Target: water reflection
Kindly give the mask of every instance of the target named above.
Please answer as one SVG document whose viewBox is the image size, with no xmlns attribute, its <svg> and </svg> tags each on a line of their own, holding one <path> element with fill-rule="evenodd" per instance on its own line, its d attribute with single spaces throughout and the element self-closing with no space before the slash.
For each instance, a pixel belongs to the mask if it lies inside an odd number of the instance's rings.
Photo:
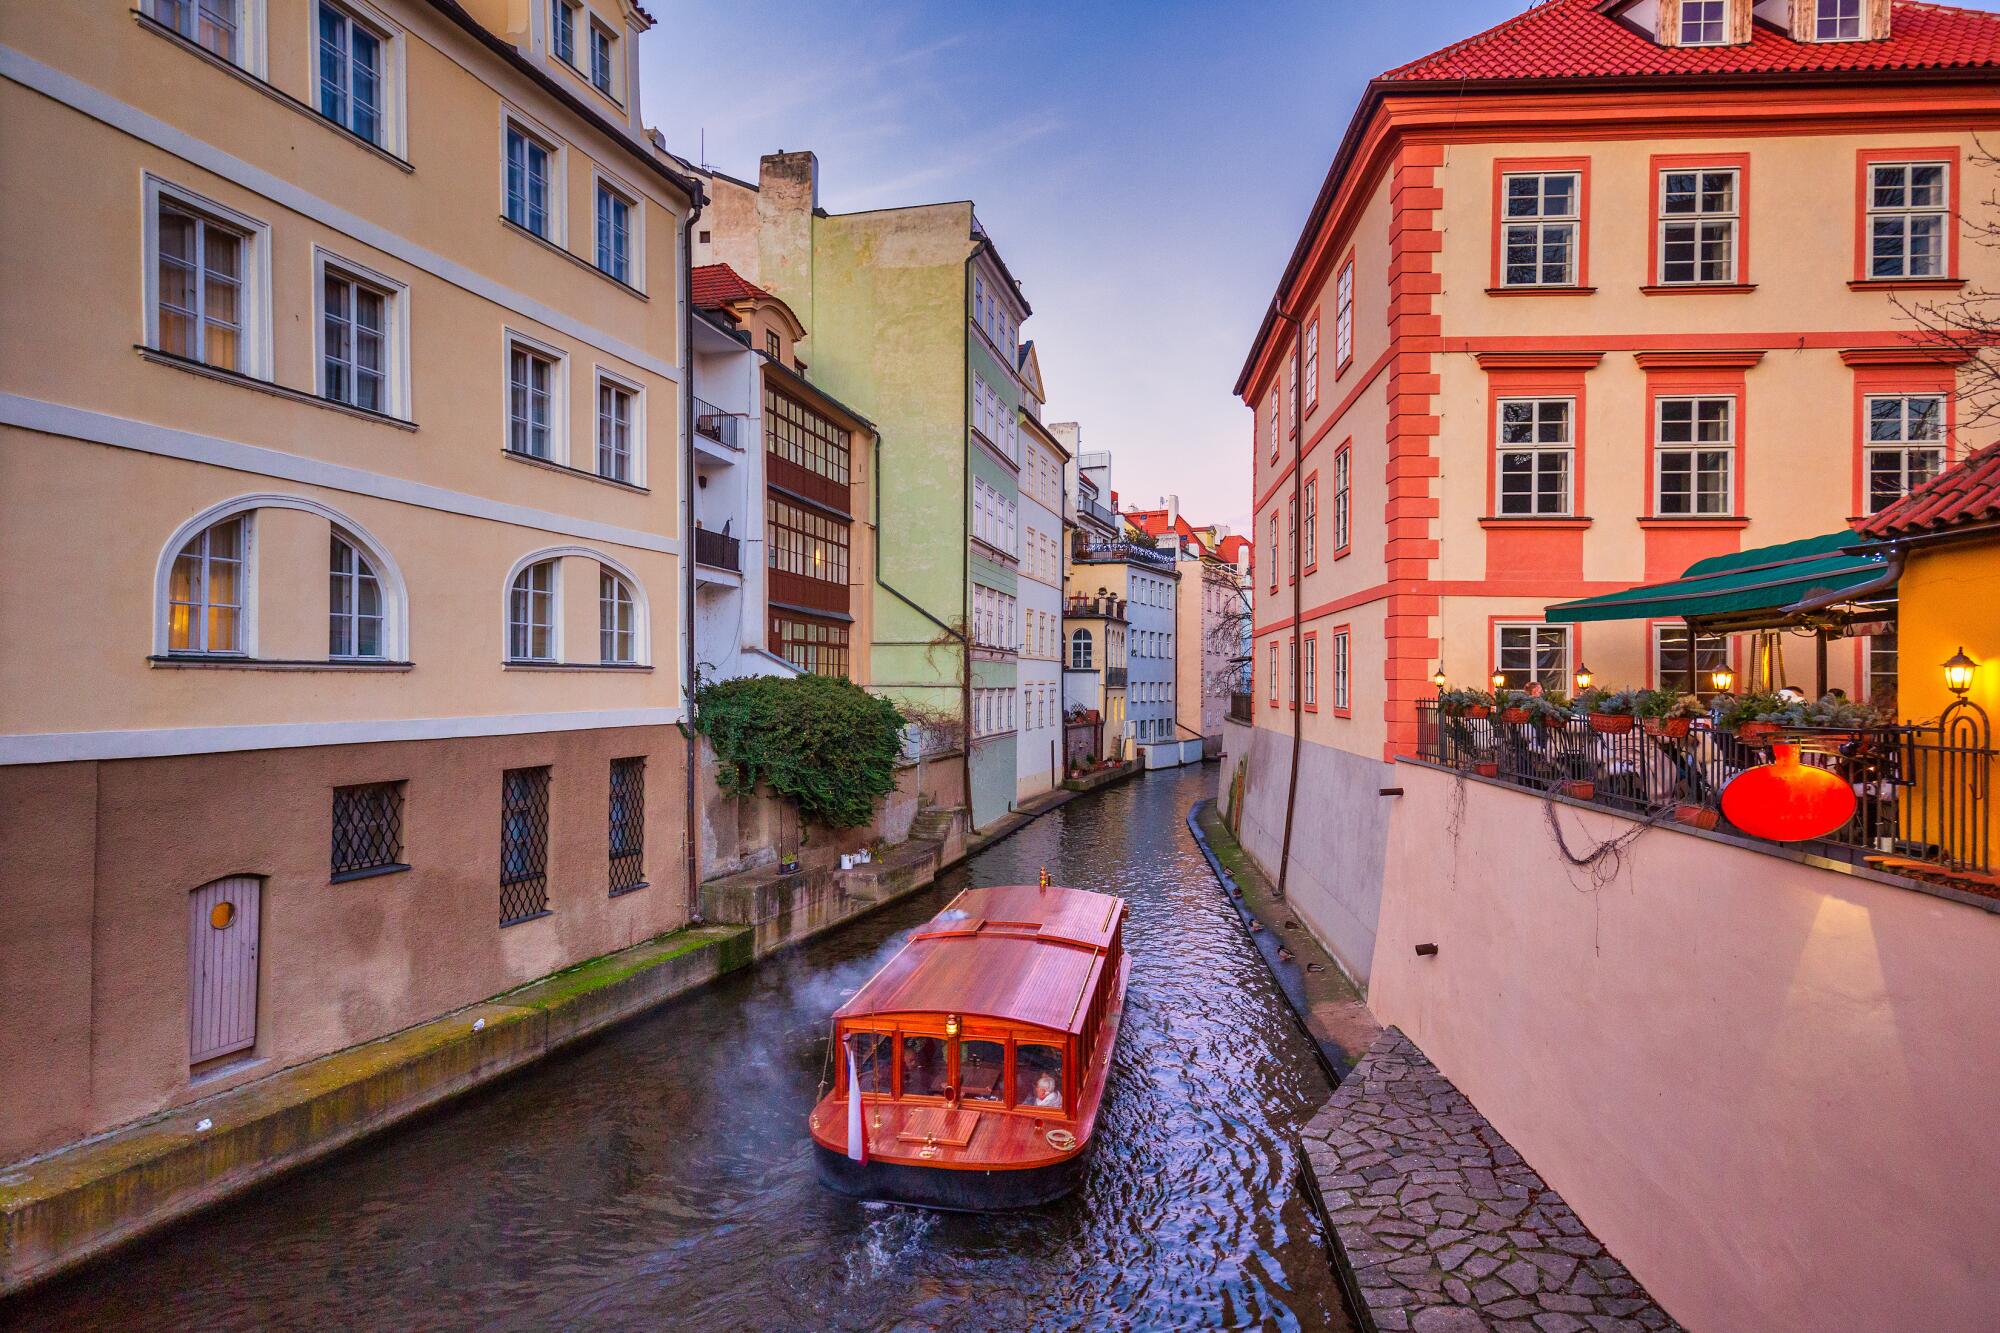
<svg viewBox="0 0 2000 1333">
<path fill-rule="evenodd" d="M 827 1329 L 1341 1328 L 1335 1285 L 1297 1192 L 1291 1132 L 1329 1093 L 1322 1074 L 1187 835 L 1182 816 L 1213 780 L 1213 769 L 1162 773 L 1071 804 L 988 851 L 926 895 L 694 997 L 85 1272 L 0 1315 L 0 1326 L 222 1329 L 284 1327 Z M 827 1015 L 960 886 L 1033 881 L 1044 865 L 1056 881 L 1126 895 L 1133 970 L 1116 1072 L 1091 1173 L 1079 1194 L 1033 1214 L 975 1218 L 856 1203 L 818 1188 L 803 1123 L 825 1069 Z"/>
</svg>

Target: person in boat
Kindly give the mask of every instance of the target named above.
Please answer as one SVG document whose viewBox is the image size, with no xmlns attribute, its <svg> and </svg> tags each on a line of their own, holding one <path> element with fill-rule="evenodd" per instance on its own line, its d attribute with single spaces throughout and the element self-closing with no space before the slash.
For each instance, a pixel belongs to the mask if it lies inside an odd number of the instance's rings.
<svg viewBox="0 0 2000 1333">
<path fill-rule="evenodd" d="M 1033 1095 L 1028 1103 L 1031 1107 L 1060 1109 L 1062 1103 L 1060 1089 L 1053 1075 L 1044 1072 L 1037 1078 Z"/>
</svg>

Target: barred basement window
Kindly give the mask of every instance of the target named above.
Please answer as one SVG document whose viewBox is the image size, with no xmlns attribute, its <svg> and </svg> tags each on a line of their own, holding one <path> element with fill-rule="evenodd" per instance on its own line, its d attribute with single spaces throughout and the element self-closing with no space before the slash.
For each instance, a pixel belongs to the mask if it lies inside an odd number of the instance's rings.
<svg viewBox="0 0 2000 1333">
<path fill-rule="evenodd" d="M 500 890 L 500 926 L 506 926 L 548 914 L 547 869 L 548 851 L 549 767 L 508 770 L 503 774 L 503 807 Z"/>
<path fill-rule="evenodd" d="M 643 877 L 643 845 L 645 804 L 644 781 L 646 760 L 642 757 L 614 759 L 610 765 L 609 832 L 609 880 L 611 897 L 646 887 Z"/>
<path fill-rule="evenodd" d="M 338 882 L 409 868 L 403 862 L 402 826 L 403 782 L 386 782 L 337 788 L 333 792 L 331 856 L 331 881 Z"/>
</svg>

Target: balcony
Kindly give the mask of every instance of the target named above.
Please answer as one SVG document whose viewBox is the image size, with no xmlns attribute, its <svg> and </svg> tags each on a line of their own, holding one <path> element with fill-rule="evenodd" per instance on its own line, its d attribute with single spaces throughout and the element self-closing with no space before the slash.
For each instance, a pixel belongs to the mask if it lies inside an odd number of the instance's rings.
<svg viewBox="0 0 2000 1333">
<path fill-rule="evenodd" d="M 741 440 L 743 420 L 742 415 L 729 413 L 697 397 L 694 401 L 695 427 L 697 434 L 740 453 L 744 447 Z"/>
<path fill-rule="evenodd" d="M 1096 501 L 1079 496 L 1076 503 L 1077 515 L 1081 521 L 1093 521 L 1106 528 L 1114 530 L 1118 527 L 1117 519 L 1107 507 Z"/>
<path fill-rule="evenodd" d="M 1126 686 L 1128 675 L 1128 667 L 1124 666 L 1106 667 L 1104 674 L 1105 678 L 1104 684 L 1108 688 L 1122 688 Z"/>
<path fill-rule="evenodd" d="M 1175 561 L 1174 552 L 1162 550 L 1155 546 L 1130 541 L 1096 542 L 1079 539 L 1074 543 L 1072 555 L 1075 560 L 1082 563 L 1101 563 L 1120 562 L 1139 563 L 1165 570 L 1173 568 Z"/>
<path fill-rule="evenodd" d="M 1602 732 L 1585 715 L 1531 722 L 1478 707 L 1443 713 L 1435 701 L 1418 704 L 1418 758 L 1522 789 L 1611 809 L 1653 824 L 1674 823 L 1755 840 L 1721 815 L 1721 791 L 1737 775 L 1770 762 L 1773 743 L 1797 744 L 1802 762 L 1834 772 L 1855 792 L 1858 805 L 1848 824 L 1821 838 L 1780 844 L 1840 862 L 1992 893 L 2000 884 L 1994 873 L 1991 797 L 1997 758 L 1984 716 L 1967 713 L 1926 724 L 1871 725 L 1851 729 L 1783 728 L 1758 723 L 1764 734 L 1719 729 L 1706 718 L 1644 726 L 1622 718 L 1629 731 Z"/>
<path fill-rule="evenodd" d="M 697 564 L 703 567 L 740 574 L 740 540 L 735 537 L 697 527 L 695 531 L 695 555 Z"/>
<path fill-rule="evenodd" d="M 1127 601 L 1114 595 L 1107 594 L 1097 597 L 1071 596 L 1065 602 L 1064 616 L 1080 618 L 1098 618 L 1122 622 L 1126 620 Z"/>
<path fill-rule="evenodd" d="M 1232 692 L 1229 697 L 1228 712 L 1229 719 L 1248 724 L 1254 722 L 1253 709 L 1253 696 L 1245 692 Z"/>
</svg>

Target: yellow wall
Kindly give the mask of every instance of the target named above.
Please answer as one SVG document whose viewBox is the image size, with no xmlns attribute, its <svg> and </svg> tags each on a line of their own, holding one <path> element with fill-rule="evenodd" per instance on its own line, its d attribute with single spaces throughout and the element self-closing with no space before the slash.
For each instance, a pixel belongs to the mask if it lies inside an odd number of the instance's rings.
<svg viewBox="0 0 2000 1333">
<path fill-rule="evenodd" d="M 2000 719 L 2000 541 L 1989 539 L 1915 548 L 1909 553 L 1898 587 L 1899 713 L 1908 720 L 1935 720 L 1957 698 L 1946 688 L 1942 664 L 1962 651 L 1978 664 L 1972 687 L 1965 697 L 1987 711 L 1988 745 L 1994 744 L 1993 724 Z M 2000 858 L 2000 801 L 1988 790 L 1986 852 L 1989 859 Z"/>
</svg>

